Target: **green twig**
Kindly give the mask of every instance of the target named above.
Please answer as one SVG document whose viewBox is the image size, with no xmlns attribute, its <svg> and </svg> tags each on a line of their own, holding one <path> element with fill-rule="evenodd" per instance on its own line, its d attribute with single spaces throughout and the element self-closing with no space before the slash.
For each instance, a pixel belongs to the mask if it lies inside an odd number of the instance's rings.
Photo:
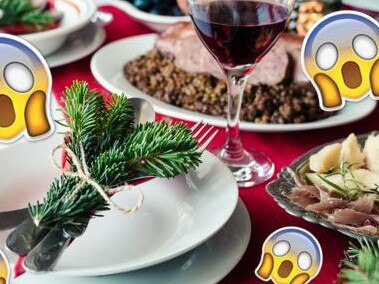
<svg viewBox="0 0 379 284">
<path fill-rule="evenodd" d="M 89 89 L 87 84 L 83 82 L 75 82 L 71 87 L 66 89 L 63 100 L 64 106 L 62 110 L 66 118 L 66 123 L 60 123 L 67 126 L 70 130 L 66 135 L 65 144 L 81 160 L 80 146 L 82 145 L 91 178 L 105 188 L 119 186 L 138 176 L 172 177 L 179 174 L 187 173 L 190 168 L 195 169 L 200 163 L 199 147 L 191 132 L 185 125 L 180 123 L 170 126 L 162 122 L 156 123 L 148 123 L 134 127 L 134 111 L 132 105 L 124 95 L 113 95 L 110 103 L 106 105 L 101 95 L 96 91 Z M 88 222 L 91 217 L 98 212 L 108 209 L 108 205 L 96 190 L 90 184 L 84 184 L 77 195 L 72 199 L 72 194 L 82 182 L 79 178 L 63 175 L 52 184 L 48 193 L 44 200 L 34 205 L 29 205 L 29 211 L 35 223 L 40 226 L 47 227 L 53 227 L 59 224 L 63 225 L 68 223 L 73 224 Z M 72 161 L 68 157 L 67 161 L 72 165 Z"/>
</svg>

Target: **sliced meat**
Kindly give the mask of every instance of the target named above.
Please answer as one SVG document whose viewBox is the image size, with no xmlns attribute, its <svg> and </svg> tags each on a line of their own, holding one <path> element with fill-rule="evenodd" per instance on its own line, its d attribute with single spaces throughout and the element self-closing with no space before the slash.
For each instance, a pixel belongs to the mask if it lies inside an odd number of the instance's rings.
<svg viewBox="0 0 379 284">
<path fill-rule="evenodd" d="M 379 215 L 379 205 L 374 205 L 373 210 L 371 212 L 372 214 Z"/>
<path fill-rule="evenodd" d="M 192 34 L 184 38 L 177 43 L 177 49 L 175 55 L 175 65 L 181 69 L 190 72 L 203 73 L 207 73 L 211 74 L 217 78 L 224 78 L 222 70 L 217 62 L 204 46 L 199 38 L 192 29 Z"/>
<path fill-rule="evenodd" d="M 374 223 L 374 224 L 378 225 L 379 223 L 379 217 L 378 215 L 370 214 L 370 224 Z"/>
<path fill-rule="evenodd" d="M 366 221 L 370 221 L 370 215 L 365 213 L 359 212 L 349 208 L 345 208 L 347 209 L 341 209 L 337 210 L 331 215 L 330 216 L 330 220 L 333 222 L 346 225 L 351 225 L 357 227 L 361 227 L 367 225 L 368 225 Z"/>
<path fill-rule="evenodd" d="M 360 227 L 356 227 L 348 225 L 336 224 L 340 227 L 356 232 L 367 235 L 377 235 L 378 233 L 378 229 L 376 226 L 370 225 L 365 225 Z"/>
<path fill-rule="evenodd" d="M 362 213 L 370 214 L 372 211 L 374 207 L 374 205 L 375 195 L 371 194 L 373 195 L 369 195 L 361 197 L 355 201 L 349 203 L 348 207 Z"/>
<path fill-rule="evenodd" d="M 180 23 L 168 29 L 157 39 L 156 46 L 160 51 L 175 55 L 175 64 L 180 68 L 188 72 L 208 73 L 218 78 L 224 78 L 223 72 L 217 62 L 207 50 L 201 41 L 190 23 Z M 262 60 L 255 69 L 253 75 L 249 77 L 248 82 L 254 85 L 262 84 L 273 85 L 286 81 L 290 74 L 290 58 L 282 44 L 274 47 Z"/>
<path fill-rule="evenodd" d="M 291 69 L 292 71 L 290 80 L 295 83 L 309 83 L 309 80 L 303 70 L 301 60 L 301 53 L 303 38 L 293 34 L 285 33 L 281 37 L 276 45 L 281 48 L 287 51 L 290 57 Z"/>
<path fill-rule="evenodd" d="M 289 196 L 289 199 L 294 203 L 302 207 L 306 207 L 312 204 L 319 202 L 319 192 L 317 188 L 313 186 L 308 185 L 305 185 L 294 188 Z"/>
<path fill-rule="evenodd" d="M 272 85 L 278 84 L 288 80 L 287 79 L 290 77 L 291 68 L 290 67 L 290 59 L 288 54 L 285 49 L 280 46 L 275 45 L 259 63 L 254 70 L 252 74 L 248 79 L 248 83 L 255 85 L 263 84 Z"/>
<path fill-rule="evenodd" d="M 176 54 L 177 48 L 178 43 L 187 37 L 193 35 L 194 31 L 191 23 L 187 23 L 183 22 L 175 25 L 169 28 L 164 32 L 160 34 L 155 44 L 155 47 L 159 49 L 161 51 L 165 53 L 169 53 L 174 55 Z"/>
<path fill-rule="evenodd" d="M 329 199 L 330 197 L 330 190 L 327 188 L 321 185 L 317 185 L 316 187 L 318 188 L 320 196 L 320 201 L 323 202 Z"/>
<path fill-rule="evenodd" d="M 314 197 L 318 199 L 316 200 L 320 200 L 320 193 L 318 188 L 312 185 L 301 185 L 303 186 L 299 187 L 299 190 L 302 190 L 309 193 L 309 195 L 313 196 Z"/>
<path fill-rule="evenodd" d="M 306 210 L 322 214 L 335 212 L 334 211 L 337 209 L 343 208 L 349 203 L 345 200 L 337 198 L 329 198 L 327 200 L 310 205 L 306 207 Z"/>
</svg>

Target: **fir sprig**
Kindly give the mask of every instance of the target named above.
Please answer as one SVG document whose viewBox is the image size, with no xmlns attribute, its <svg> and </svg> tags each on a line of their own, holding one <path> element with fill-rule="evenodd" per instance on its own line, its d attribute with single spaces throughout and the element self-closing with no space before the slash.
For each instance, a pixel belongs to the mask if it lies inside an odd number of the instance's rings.
<svg viewBox="0 0 379 284">
<path fill-rule="evenodd" d="M 343 267 L 339 275 L 339 278 L 342 283 L 351 284 L 374 284 L 379 283 L 379 246 L 378 242 L 374 242 L 364 238 L 359 240 L 359 246 L 352 244 L 349 248 L 345 253 L 346 258 L 342 262 Z"/>
<path fill-rule="evenodd" d="M 106 189 L 123 184 L 137 176 L 143 176 L 172 177 L 179 174 L 187 173 L 190 168 L 196 168 L 200 163 L 200 156 L 199 147 L 190 130 L 183 124 L 168 125 L 162 122 L 156 123 L 147 123 L 142 125 L 134 126 L 134 108 L 125 96 L 113 95 L 110 102 L 107 106 L 102 97 L 97 91 L 91 90 L 85 82 L 76 82 L 65 91 L 62 110 L 66 118 L 66 122 L 59 123 L 71 129 L 66 135 L 65 143 L 67 147 L 73 151 L 78 158 L 82 160 L 80 147 L 84 148 L 85 158 L 91 178 Z M 29 211 L 35 223 L 39 226 L 51 228 L 58 225 L 87 223 L 93 215 L 110 207 L 92 186 L 83 182 L 77 177 L 63 175 L 51 185 L 46 198 L 42 202 L 35 205 L 29 205 Z M 79 186 L 82 187 L 77 195 L 72 194 Z M 72 161 L 68 157 L 68 161 L 72 166 Z"/>
<path fill-rule="evenodd" d="M 138 126 L 126 141 L 125 146 L 125 155 L 128 161 L 128 167 L 131 171 L 134 167 L 138 171 L 147 174 L 152 174 L 159 177 L 172 177 L 178 174 L 187 172 L 189 168 L 195 168 L 200 162 L 200 158 L 198 152 L 198 143 L 191 137 L 191 132 L 184 124 L 180 123 L 173 126 L 161 122 L 159 123 L 148 123 Z"/>
<path fill-rule="evenodd" d="M 18 25 L 39 26 L 43 26 L 48 25 L 54 22 L 54 20 L 51 15 L 45 11 L 41 11 L 34 8 L 31 1 L 25 0 L 0 0 L 0 7 L 1 13 L 0 22 L 0 26 L 11 25 Z"/>
<path fill-rule="evenodd" d="M 34 205 L 29 204 L 29 212 L 37 226 L 52 228 L 59 224 L 76 224 L 74 225 L 86 224 L 96 211 L 103 211 L 109 209 L 108 205 L 100 195 L 90 186 L 86 185 L 74 199 L 70 199 L 70 195 L 77 187 L 80 182 L 78 178 L 68 177 L 63 175 L 54 181 L 42 203 L 38 202 Z"/>
</svg>

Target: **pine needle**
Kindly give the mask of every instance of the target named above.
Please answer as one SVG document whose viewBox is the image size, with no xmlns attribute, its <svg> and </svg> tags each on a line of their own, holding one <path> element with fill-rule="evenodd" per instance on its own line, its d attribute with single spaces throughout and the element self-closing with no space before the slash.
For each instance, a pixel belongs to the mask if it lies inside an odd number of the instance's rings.
<svg viewBox="0 0 379 284">
<path fill-rule="evenodd" d="M 342 262 L 342 268 L 339 277 L 342 283 L 351 284 L 375 284 L 379 283 L 379 246 L 378 242 L 374 242 L 369 240 L 365 238 L 358 239 L 359 245 L 351 244 L 345 254 L 345 258 Z"/>
<path fill-rule="evenodd" d="M 54 22 L 54 19 L 45 11 L 40 11 L 35 9 L 30 1 L 26 0 L 0 0 L 0 10 L 2 11 L 2 15 L 0 18 L 0 26 L 11 25 L 16 25 L 39 26 L 43 26 L 48 25 Z"/>
</svg>

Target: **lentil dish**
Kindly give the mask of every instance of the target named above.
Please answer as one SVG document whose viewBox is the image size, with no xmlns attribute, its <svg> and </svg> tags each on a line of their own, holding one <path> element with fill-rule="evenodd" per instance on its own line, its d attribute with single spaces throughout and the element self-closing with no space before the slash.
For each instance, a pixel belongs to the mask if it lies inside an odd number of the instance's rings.
<svg viewBox="0 0 379 284">
<path fill-rule="evenodd" d="M 224 81 L 205 73 L 191 73 L 180 69 L 174 64 L 175 58 L 172 54 L 163 53 L 156 49 L 149 52 L 126 64 L 124 68 L 124 74 L 127 80 L 134 86 L 145 93 L 164 102 L 189 110 L 212 115 L 225 117 L 227 112 L 227 87 Z M 255 86 L 250 84 L 246 86 L 241 112 L 241 120 L 256 123 L 303 123 L 323 119 L 334 114 L 320 110 L 316 91 L 307 85 L 302 86 L 291 83 L 290 84 L 264 85 Z"/>
</svg>

